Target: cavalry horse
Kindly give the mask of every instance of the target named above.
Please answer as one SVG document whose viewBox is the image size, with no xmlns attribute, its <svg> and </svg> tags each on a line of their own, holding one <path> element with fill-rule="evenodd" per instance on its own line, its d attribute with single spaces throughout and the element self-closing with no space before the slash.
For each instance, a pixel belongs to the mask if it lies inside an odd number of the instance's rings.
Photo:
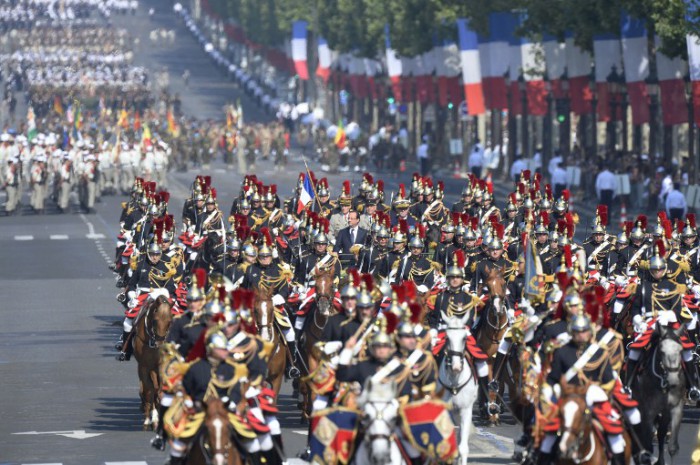
<svg viewBox="0 0 700 465">
<path fill-rule="evenodd" d="M 323 340 L 323 332 L 328 320 L 335 312 L 334 304 L 335 290 L 333 284 L 334 279 L 333 268 L 320 268 L 315 271 L 315 288 L 314 301 L 307 317 L 300 340 L 300 345 L 304 362 L 304 369 L 306 376 L 314 373 L 318 366 L 319 361 L 313 349 L 316 343 Z M 300 387 L 300 393 L 303 399 L 302 404 L 303 415 L 310 416 L 314 395 L 307 383 L 301 382 Z"/>
<path fill-rule="evenodd" d="M 187 456 L 187 465 L 244 465 L 241 455 L 233 439 L 234 434 L 227 409 L 219 398 L 214 397 L 206 401 L 205 417 L 200 432 L 195 436 L 195 440 Z"/>
<path fill-rule="evenodd" d="M 595 429 L 591 412 L 586 403 L 587 386 L 568 385 L 563 378 L 560 386 L 562 390 L 558 405 L 558 414 L 560 422 L 559 459 L 558 463 L 562 465 L 604 465 L 608 463 L 605 440 Z M 629 437 L 627 441 L 626 458 L 628 464 L 630 458 Z"/>
<path fill-rule="evenodd" d="M 165 340 L 173 319 L 171 310 L 172 306 L 169 300 L 164 295 L 160 295 L 154 299 L 149 297 L 144 304 L 137 319 L 133 339 L 133 354 L 138 364 L 138 372 L 140 388 L 141 409 L 145 416 L 143 429 L 157 429 L 159 418 L 156 406 L 158 405 L 157 399 L 161 386 L 159 365 L 160 361 L 159 347 Z"/>
<path fill-rule="evenodd" d="M 287 354 L 286 344 L 281 332 L 275 323 L 275 307 L 272 302 L 271 293 L 263 291 L 256 291 L 253 303 L 255 323 L 260 337 L 267 342 L 272 343 L 275 347 L 268 364 L 267 376 L 266 380 L 272 387 L 275 393 L 277 399 L 284 376 Z"/>
<path fill-rule="evenodd" d="M 493 373 L 493 358 L 508 326 L 508 314 L 506 304 L 506 282 L 502 272 L 499 268 L 495 267 L 491 268 L 487 267 L 485 270 L 486 274 L 485 280 L 485 284 L 488 289 L 489 301 L 483 310 L 482 308 L 478 332 L 476 336 L 477 345 L 487 354 L 490 371 Z M 488 413 L 489 417 L 489 421 L 492 425 L 496 425 L 500 422 L 498 413 Z M 488 403 L 496 402 L 497 392 L 493 391 L 488 393 L 480 393 L 480 395 L 488 396 Z M 484 401 L 481 405 L 485 405 Z"/>
<path fill-rule="evenodd" d="M 440 385 L 444 389 L 443 400 L 453 407 L 453 411 L 458 412 L 460 420 L 460 434 L 458 447 L 459 453 L 459 464 L 464 465 L 468 464 L 469 446 L 468 442 L 472 420 L 473 405 L 478 396 L 478 386 L 475 369 L 466 356 L 465 351 L 468 332 L 466 325 L 468 317 L 468 313 L 461 317 L 453 316 L 449 318 L 444 312 L 440 315 L 447 324 L 446 333 L 446 355 L 441 362 L 438 371 L 438 381 Z"/>
<path fill-rule="evenodd" d="M 395 435 L 399 419 L 399 405 L 396 382 L 392 381 L 391 383 L 375 382 L 370 378 L 366 382 L 362 393 L 358 399 L 358 405 L 363 413 L 362 420 L 362 430 L 361 439 L 354 457 L 354 463 L 358 464 L 385 465 L 402 465 L 406 463 L 399 449 Z"/>
<path fill-rule="evenodd" d="M 640 408 L 642 415 L 642 420 L 646 425 L 645 431 L 656 430 L 659 448 L 657 465 L 664 465 L 665 461 L 664 451 L 668 433 L 668 451 L 672 459 L 677 453 L 679 449 L 678 437 L 683 415 L 685 392 L 685 378 L 683 372 L 682 345 L 680 341 L 683 330 L 683 325 L 674 330 L 666 326 L 659 326 L 655 334 L 654 346 L 640 363 L 641 367 L 632 384 L 633 397 L 646 408 Z M 653 451 L 652 437 L 640 438 L 646 450 Z"/>
</svg>

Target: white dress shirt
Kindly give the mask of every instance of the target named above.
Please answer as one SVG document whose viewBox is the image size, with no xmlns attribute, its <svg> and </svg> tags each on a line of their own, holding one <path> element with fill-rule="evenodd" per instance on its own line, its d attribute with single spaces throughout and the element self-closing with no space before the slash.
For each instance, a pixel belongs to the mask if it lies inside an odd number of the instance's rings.
<svg viewBox="0 0 700 465">
<path fill-rule="evenodd" d="M 606 190 L 613 190 L 613 196 L 615 196 L 617 188 L 617 179 L 615 175 L 607 169 L 606 169 L 599 173 L 596 179 L 596 193 L 598 198 L 600 199 L 601 191 Z"/>
<path fill-rule="evenodd" d="M 683 209 L 683 216 L 685 216 L 687 211 L 687 203 L 684 195 L 679 190 L 673 189 L 668 194 L 666 199 L 665 208 L 668 215 L 670 216 L 670 209 Z"/>
<path fill-rule="evenodd" d="M 567 185 L 567 171 L 562 167 L 557 165 L 554 170 L 551 176 L 552 185 Z"/>
</svg>

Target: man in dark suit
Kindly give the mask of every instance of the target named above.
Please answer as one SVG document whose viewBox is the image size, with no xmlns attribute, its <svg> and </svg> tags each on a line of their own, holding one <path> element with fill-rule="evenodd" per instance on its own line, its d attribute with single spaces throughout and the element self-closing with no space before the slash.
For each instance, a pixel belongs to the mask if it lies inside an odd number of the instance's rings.
<svg viewBox="0 0 700 465">
<path fill-rule="evenodd" d="M 358 245 L 363 246 L 367 240 L 368 230 L 359 227 L 360 218 L 357 211 L 351 210 L 348 215 L 348 222 L 349 226 L 340 230 L 337 237 L 334 249 L 339 255 L 339 257 L 343 263 L 353 267 L 356 267 L 356 256 L 355 251 L 360 252 L 352 247 Z M 350 256 L 351 252 L 354 256 Z"/>
</svg>

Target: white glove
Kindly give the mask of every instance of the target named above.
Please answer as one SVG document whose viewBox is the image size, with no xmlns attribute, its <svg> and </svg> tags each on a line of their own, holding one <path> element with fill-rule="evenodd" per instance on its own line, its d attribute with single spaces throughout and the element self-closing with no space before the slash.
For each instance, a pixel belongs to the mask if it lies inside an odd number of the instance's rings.
<svg viewBox="0 0 700 465">
<path fill-rule="evenodd" d="M 285 300 L 284 297 L 279 294 L 276 294 L 276 295 L 272 297 L 272 302 L 274 306 L 281 306 L 285 304 Z"/>
<path fill-rule="evenodd" d="M 416 287 L 417 291 L 423 294 L 428 293 L 429 291 L 428 287 L 423 284 L 420 285 Z"/>
<path fill-rule="evenodd" d="M 647 328 L 647 327 L 646 323 L 641 315 L 638 315 L 634 316 L 633 321 L 632 321 L 634 329 L 636 333 L 643 333 Z"/>
<path fill-rule="evenodd" d="M 251 386 L 251 387 L 248 388 L 245 394 L 245 398 L 248 399 L 255 398 L 260 392 L 261 391 L 257 388 Z"/>
<path fill-rule="evenodd" d="M 615 280 L 615 285 L 621 288 L 625 287 L 627 283 L 627 279 L 626 278 L 622 276 L 618 276 Z"/>
<path fill-rule="evenodd" d="M 340 341 L 330 341 L 325 344 L 323 352 L 327 355 L 330 355 L 339 351 L 343 347 L 343 343 Z"/>
</svg>

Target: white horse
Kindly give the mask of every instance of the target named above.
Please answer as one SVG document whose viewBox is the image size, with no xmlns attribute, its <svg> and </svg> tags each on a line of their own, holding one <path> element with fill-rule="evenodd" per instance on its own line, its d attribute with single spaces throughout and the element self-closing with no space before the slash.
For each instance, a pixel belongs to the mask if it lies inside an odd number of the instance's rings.
<svg viewBox="0 0 700 465">
<path fill-rule="evenodd" d="M 363 424 L 364 436 L 355 455 L 354 463 L 358 465 L 400 465 L 406 464 L 399 450 L 394 433 L 397 429 L 399 403 L 397 397 L 397 387 L 394 381 L 390 383 L 374 382 L 369 378 L 366 383 L 362 393 L 358 399 L 358 405 L 363 412 Z"/>
<path fill-rule="evenodd" d="M 455 316 L 449 317 L 441 311 L 442 318 L 447 324 L 446 334 L 447 338 L 447 351 L 439 367 L 438 380 L 445 390 L 443 400 L 451 405 L 453 414 L 459 414 L 460 435 L 458 448 L 459 452 L 459 464 L 467 465 L 469 450 L 468 443 L 472 418 L 473 406 L 478 396 L 478 384 L 476 376 L 466 359 L 465 353 L 466 349 L 466 342 L 469 332 L 466 323 L 469 316 L 465 314 L 462 318 Z"/>
</svg>

